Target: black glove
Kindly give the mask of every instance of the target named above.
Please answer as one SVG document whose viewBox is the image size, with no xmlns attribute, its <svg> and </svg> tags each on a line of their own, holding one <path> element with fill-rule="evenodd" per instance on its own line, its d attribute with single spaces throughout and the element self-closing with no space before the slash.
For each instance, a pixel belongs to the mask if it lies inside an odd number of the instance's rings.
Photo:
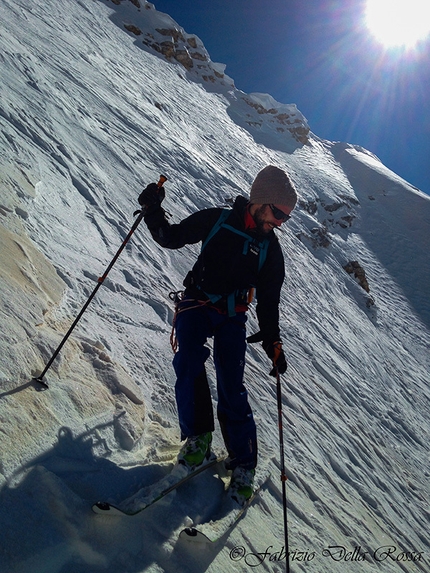
<svg viewBox="0 0 430 573">
<path fill-rule="evenodd" d="M 160 206 L 165 197 L 165 190 L 163 186 L 159 186 L 155 183 L 151 183 L 146 187 L 138 197 L 138 201 L 141 206 L 147 209 L 154 210 Z"/>
<path fill-rule="evenodd" d="M 282 342 L 279 341 L 272 343 L 265 348 L 266 353 L 273 363 L 273 367 L 271 371 L 270 370 L 270 375 L 276 377 L 277 373 L 282 374 L 286 373 L 287 367 L 287 361 L 284 353 L 282 347 Z"/>
<path fill-rule="evenodd" d="M 287 361 L 284 353 L 282 349 L 282 342 L 278 341 L 269 343 L 266 343 L 263 339 L 263 335 L 260 331 L 246 338 L 248 343 L 253 343 L 262 341 L 264 350 L 273 363 L 273 367 L 271 371 L 270 370 L 270 375 L 276 377 L 277 373 L 282 374 L 286 373 L 287 367 Z"/>
</svg>

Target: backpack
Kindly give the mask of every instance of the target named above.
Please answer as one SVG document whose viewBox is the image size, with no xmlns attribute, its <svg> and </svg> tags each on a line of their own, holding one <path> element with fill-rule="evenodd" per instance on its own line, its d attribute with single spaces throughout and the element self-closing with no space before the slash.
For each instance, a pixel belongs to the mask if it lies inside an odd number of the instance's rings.
<svg viewBox="0 0 430 573">
<path fill-rule="evenodd" d="M 246 238 L 243 249 L 243 255 L 246 255 L 250 249 L 258 249 L 259 256 L 258 271 L 260 271 L 266 259 L 269 245 L 269 239 L 263 239 L 262 241 L 258 241 L 246 233 L 235 228 L 225 222 L 231 213 L 231 209 L 222 209 L 221 215 L 209 233 L 202 246 L 200 252 L 202 253 L 208 243 L 221 228 L 224 228 L 239 235 Z M 236 297 L 246 295 L 248 290 L 242 291 L 236 290 L 227 295 L 227 308 L 229 316 L 235 316 L 235 307 Z M 221 299 L 223 295 L 207 293 L 208 292 L 203 291 L 212 303 L 215 303 Z"/>
</svg>

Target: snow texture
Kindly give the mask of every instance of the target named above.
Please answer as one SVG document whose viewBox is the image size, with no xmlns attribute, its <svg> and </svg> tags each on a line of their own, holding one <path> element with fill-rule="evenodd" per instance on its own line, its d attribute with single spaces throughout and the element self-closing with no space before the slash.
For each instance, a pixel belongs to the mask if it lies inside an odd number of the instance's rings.
<svg viewBox="0 0 430 573">
<path fill-rule="evenodd" d="M 141 224 L 48 373 L 49 390 L 44 391 L 31 377 L 41 372 L 132 226 L 139 192 L 162 173 L 167 175 L 165 206 L 176 222 L 198 209 L 229 204 L 237 194 L 246 195 L 258 170 L 271 163 L 289 171 L 301 195 L 298 208 L 279 236 L 286 258 L 286 280 L 282 294 L 281 326 L 290 369 L 282 378 L 291 572 L 298 573 L 430 571 L 430 447 L 430 266 L 429 262 L 430 198 L 387 169 L 373 154 L 352 144 L 326 141 L 314 135 L 294 104 L 281 104 L 264 94 L 246 94 L 236 89 L 221 65 L 212 63 L 201 41 L 146 1 L 71 0 L 2 0 L 0 7 L 0 235 L 0 328 L 0 573 L 155 573 L 284 570 L 285 564 L 275 380 L 268 376 L 270 364 L 258 344 L 247 351 L 246 382 L 258 426 L 261 462 L 272 473 L 257 501 L 218 545 L 192 549 L 177 537 L 180 529 L 209 519 L 219 504 L 221 480 L 209 472 L 202 474 L 135 518 L 111 518 L 92 514 L 91 505 L 98 500 L 117 502 L 166 475 L 180 446 L 169 341 L 173 314 L 169 291 L 178 290 L 198 251 L 196 246 L 170 252 L 157 247 Z M 368 293 L 344 266 L 365 272 Z M 251 309 L 248 324 L 250 334 L 258 327 Z M 224 448 L 217 428 L 214 445 L 219 452 Z M 216 402 L 214 371 L 209 365 L 209 377 Z M 160 47 L 164 41 L 171 42 L 165 54 Z"/>
</svg>

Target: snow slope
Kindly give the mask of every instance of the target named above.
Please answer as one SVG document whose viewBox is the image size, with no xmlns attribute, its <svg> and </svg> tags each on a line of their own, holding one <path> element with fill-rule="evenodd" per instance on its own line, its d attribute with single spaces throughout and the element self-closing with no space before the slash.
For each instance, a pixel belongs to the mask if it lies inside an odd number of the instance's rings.
<svg viewBox="0 0 430 573">
<path fill-rule="evenodd" d="M 236 194 L 246 194 L 257 172 L 269 162 L 289 170 L 300 192 L 300 205 L 280 237 L 285 254 L 287 278 L 282 296 L 281 323 L 290 366 L 283 383 L 291 571 L 321 572 L 430 571 L 429 453 L 430 199 L 382 165 L 370 152 L 352 145 L 325 141 L 310 132 L 305 119 L 293 104 L 280 104 L 267 94 L 246 94 L 236 89 L 221 65 L 212 63 L 201 41 L 146 2 L 4 0 L 0 5 L 0 222 L 1 339 L 0 346 L 0 573 L 154 572 L 280 570 L 284 570 L 276 395 L 267 359 L 259 347 L 249 347 L 246 380 L 259 431 L 261 465 L 272 472 L 259 500 L 217 547 L 199 547 L 193 555 L 186 543 L 176 541 L 180 527 L 210 517 L 218 498 L 210 494 L 221 484 L 212 474 L 204 475 L 132 520 L 95 516 L 89 506 L 100 498 L 116 502 L 165 475 L 179 447 L 169 341 L 173 312 L 168 293 L 179 288 L 198 251 L 196 246 L 169 253 L 154 244 L 143 224 L 130 242 L 48 374 L 49 390 L 44 391 L 30 379 L 46 364 L 130 229 L 140 189 L 163 173 L 169 176 L 165 205 L 175 222 L 197 209 L 228 203 Z M 369 293 L 343 267 L 355 260 L 365 270 Z M 167 36 L 158 30 L 172 29 L 170 59 L 157 49 Z M 249 332 L 256 331 L 255 314 L 250 311 Z M 208 368 L 215 400 L 214 370 Z M 217 431 L 214 447 L 223 448 Z M 143 43 L 152 35 L 156 47 Z"/>
</svg>

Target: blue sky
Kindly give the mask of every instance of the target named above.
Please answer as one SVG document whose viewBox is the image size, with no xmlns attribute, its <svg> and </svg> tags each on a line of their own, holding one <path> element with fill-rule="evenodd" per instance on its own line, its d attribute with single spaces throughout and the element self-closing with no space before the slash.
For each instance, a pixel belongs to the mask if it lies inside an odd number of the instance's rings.
<svg viewBox="0 0 430 573">
<path fill-rule="evenodd" d="M 373 38 L 364 24 L 364 0 L 225 0 L 154 0 L 156 9 L 169 14 L 189 33 L 193 33 L 201 38 L 213 61 L 227 64 L 226 72 L 235 82 L 236 87 L 246 92 L 266 92 L 282 103 L 295 103 L 308 120 L 311 130 L 320 138 L 361 145 L 376 154 L 386 166 L 426 193 L 430 193 L 430 38 L 408 53 L 401 49 L 384 50 Z"/>
</svg>

